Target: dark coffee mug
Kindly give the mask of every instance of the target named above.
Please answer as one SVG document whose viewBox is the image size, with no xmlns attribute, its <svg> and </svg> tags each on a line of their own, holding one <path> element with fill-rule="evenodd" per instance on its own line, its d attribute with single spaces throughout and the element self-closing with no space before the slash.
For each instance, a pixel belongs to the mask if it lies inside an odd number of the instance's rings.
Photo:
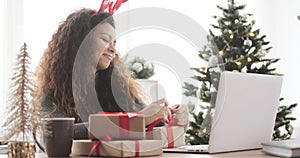
<svg viewBox="0 0 300 158">
<path fill-rule="evenodd" d="M 71 153 L 74 129 L 74 124 L 75 118 L 43 118 L 42 120 L 43 124 L 42 129 L 42 135 L 41 135 L 43 143 L 39 143 L 36 139 L 37 144 L 41 149 L 43 151 L 47 154 L 48 157 L 69 157 Z"/>
</svg>

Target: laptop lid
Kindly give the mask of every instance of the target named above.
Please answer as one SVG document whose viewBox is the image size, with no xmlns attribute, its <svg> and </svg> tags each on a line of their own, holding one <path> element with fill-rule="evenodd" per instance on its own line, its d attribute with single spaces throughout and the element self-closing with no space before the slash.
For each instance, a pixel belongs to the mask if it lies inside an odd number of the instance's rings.
<svg viewBox="0 0 300 158">
<path fill-rule="evenodd" d="M 248 73 L 228 72 L 226 71 L 221 73 L 218 92 L 216 102 L 215 113 L 212 122 L 212 127 L 210 137 L 209 145 L 187 145 L 176 148 L 169 148 L 163 149 L 164 152 L 195 153 L 214 153 L 235 151 L 261 148 L 261 143 L 270 141 L 271 140 L 276 117 L 277 109 L 279 101 L 283 77 L 279 76 Z"/>
<path fill-rule="evenodd" d="M 231 72 L 226 71 L 221 73 L 216 103 L 215 113 L 213 118 L 209 144 L 208 149 L 209 153 L 214 153 L 261 148 L 261 143 L 270 141 L 271 140 L 276 117 L 277 109 L 279 101 L 282 83 L 282 76 L 247 73 Z"/>
</svg>

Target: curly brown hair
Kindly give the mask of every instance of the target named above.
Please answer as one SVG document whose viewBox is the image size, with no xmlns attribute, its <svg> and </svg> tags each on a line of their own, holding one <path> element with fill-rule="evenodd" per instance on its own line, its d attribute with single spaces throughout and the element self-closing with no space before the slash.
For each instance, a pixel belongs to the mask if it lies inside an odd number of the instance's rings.
<svg viewBox="0 0 300 158">
<path fill-rule="evenodd" d="M 108 13 L 102 12 L 95 16 L 90 16 L 96 11 L 89 9 L 83 8 L 69 15 L 65 21 L 61 22 L 56 33 L 54 33 L 51 40 L 41 59 L 36 71 L 37 83 L 34 99 L 35 103 L 42 106 L 44 98 L 50 94 L 52 97 L 53 112 L 60 109 L 64 109 L 68 117 L 75 117 L 77 123 L 82 121 L 78 107 L 83 106 L 88 106 L 87 99 L 88 99 L 90 84 L 94 81 L 93 77 L 96 71 L 96 65 L 100 55 L 89 50 L 87 42 L 88 42 L 88 38 L 86 38 L 92 29 L 97 25 L 101 23 L 108 23 L 115 28 L 113 17 Z M 123 92 L 124 96 L 128 97 L 131 107 L 124 111 L 138 110 L 135 106 L 134 102 L 137 100 L 141 103 L 146 103 L 147 97 L 138 83 L 132 79 L 127 68 L 123 62 L 117 55 L 117 56 L 106 71 L 111 72 L 115 72 L 119 87 Z M 112 101 L 99 101 L 102 106 Z M 104 100 L 112 100 L 112 93 L 110 98 L 97 98 Z M 115 73 L 107 73 L 109 79 Z M 102 84 L 111 88 L 110 83 L 106 84 Z M 105 96 L 100 91 L 98 96 Z"/>
</svg>

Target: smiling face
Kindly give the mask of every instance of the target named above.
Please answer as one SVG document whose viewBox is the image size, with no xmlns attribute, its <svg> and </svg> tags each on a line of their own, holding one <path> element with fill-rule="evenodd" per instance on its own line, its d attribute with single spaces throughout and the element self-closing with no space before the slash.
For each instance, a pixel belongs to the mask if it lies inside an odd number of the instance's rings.
<svg viewBox="0 0 300 158">
<path fill-rule="evenodd" d="M 100 24 L 95 27 L 93 32 L 94 42 L 95 42 L 94 49 L 95 51 L 99 51 L 100 55 L 97 66 L 97 70 L 104 70 L 108 68 L 112 61 L 116 56 L 116 47 L 115 49 L 116 43 L 116 36 L 115 29 L 108 23 L 102 23 L 104 24 Z"/>
</svg>

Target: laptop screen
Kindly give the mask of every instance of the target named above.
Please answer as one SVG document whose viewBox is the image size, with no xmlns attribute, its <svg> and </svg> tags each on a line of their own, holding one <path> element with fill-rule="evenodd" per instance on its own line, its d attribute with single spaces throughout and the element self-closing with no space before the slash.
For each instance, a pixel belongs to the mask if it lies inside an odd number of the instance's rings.
<svg viewBox="0 0 300 158">
<path fill-rule="evenodd" d="M 226 71 L 221 74 L 216 102 L 216 107 L 213 119 L 209 145 L 209 152 L 211 153 L 231 151 L 252 149 L 261 148 L 261 143 L 269 141 L 272 139 L 272 134 L 275 122 L 276 114 L 280 96 L 282 81 L 282 76 L 267 75 L 248 73 L 228 72 Z"/>
</svg>

